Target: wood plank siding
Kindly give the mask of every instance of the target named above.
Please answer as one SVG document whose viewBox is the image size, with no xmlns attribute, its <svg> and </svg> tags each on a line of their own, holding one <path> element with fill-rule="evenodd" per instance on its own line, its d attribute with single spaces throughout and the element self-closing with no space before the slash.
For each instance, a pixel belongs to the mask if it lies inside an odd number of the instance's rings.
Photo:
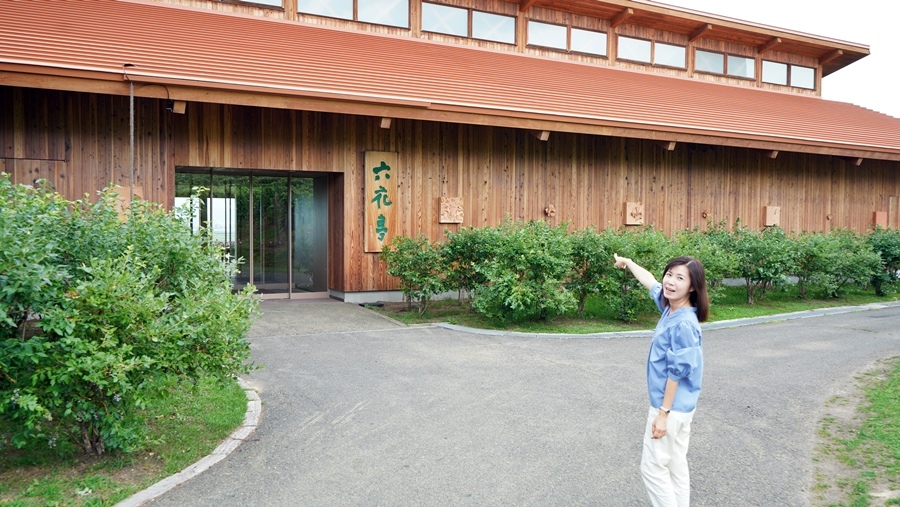
<svg viewBox="0 0 900 507">
<path fill-rule="evenodd" d="M 364 152 L 385 151 L 400 154 L 396 173 L 399 235 L 424 234 L 437 241 L 460 226 L 491 226 L 505 219 L 544 219 L 553 224 L 570 223 L 572 228 L 622 226 L 624 202 L 642 202 L 645 223 L 670 232 L 722 220 L 732 224 L 738 218 L 749 227 L 762 227 L 764 206 L 780 206 L 782 227 L 789 231 L 824 231 L 842 227 L 864 232 L 873 224 L 873 211 L 887 211 L 890 227 L 899 227 L 900 162 L 864 159 L 858 167 L 855 160 L 821 155 L 781 152 L 773 159 L 763 150 L 678 142 L 672 150 L 657 141 L 572 133 L 551 133 L 547 141 L 528 130 L 415 120 L 393 119 L 388 130 L 378 117 L 189 102 L 185 115 L 166 112 L 164 100 L 136 98 L 135 162 L 137 183 L 150 200 L 173 204 L 175 169 L 188 167 L 329 173 L 329 288 L 346 292 L 396 289 L 376 255 L 364 252 Z M 66 198 L 78 198 L 110 183 L 129 186 L 129 140 L 128 97 L 6 87 L 0 87 L 0 110 L 11 112 L 0 117 L 0 170 L 11 174 L 14 181 L 31 184 L 36 177 L 47 178 Z M 439 224 L 440 197 L 461 197 L 464 213 L 463 224 Z M 544 212 L 552 205 L 556 211 L 553 217 Z"/>
<path fill-rule="evenodd" d="M 130 158 L 129 97 L 9 87 L 0 86 L 0 140 L 0 171 L 12 174 L 12 180 L 18 183 L 33 184 L 38 177 L 48 180 L 53 187 L 68 199 L 79 199 L 86 194 L 94 196 L 98 190 L 113 185 L 129 188 L 131 171 Z M 167 204 L 172 202 L 168 189 L 174 185 L 174 153 L 170 135 L 171 114 L 165 111 L 165 100 L 135 98 L 135 185 L 144 189 L 146 199 Z"/>
</svg>

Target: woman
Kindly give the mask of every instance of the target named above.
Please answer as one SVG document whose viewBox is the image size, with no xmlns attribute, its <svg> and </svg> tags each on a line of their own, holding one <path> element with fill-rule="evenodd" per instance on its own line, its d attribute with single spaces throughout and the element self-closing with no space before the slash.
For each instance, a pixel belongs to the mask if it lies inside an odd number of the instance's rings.
<svg viewBox="0 0 900 507">
<path fill-rule="evenodd" d="M 686 456 L 690 437 L 690 426 L 701 388 L 703 367 L 701 323 L 707 320 L 709 307 L 706 287 L 704 266 L 699 261 L 690 257 L 679 257 L 671 260 L 664 269 L 662 283 L 658 282 L 653 275 L 630 259 L 614 254 L 615 266 L 621 269 L 628 269 L 642 285 L 648 289 L 662 315 L 656 327 L 650 349 L 647 366 L 648 391 L 650 406 L 645 432 L 641 465 L 642 477 L 653 506 L 688 507 L 690 502 L 690 482 Z"/>
</svg>

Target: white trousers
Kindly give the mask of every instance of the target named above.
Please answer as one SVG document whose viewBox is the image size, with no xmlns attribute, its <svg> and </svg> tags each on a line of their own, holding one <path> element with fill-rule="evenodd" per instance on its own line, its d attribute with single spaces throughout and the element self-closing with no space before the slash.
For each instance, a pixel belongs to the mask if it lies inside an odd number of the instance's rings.
<svg viewBox="0 0 900 507">
<path fill-rule="evenodd" d="M 641 474 L 653 507 L 690 507 L 690 482 L 687 457 L 690 434 L 690 425 L 695 411 L 688 413 L 671 411 L 667 419 L 667 435 L 659 439 L 652 439 L 652 425 L 659 412 L 658 408 L 650 407 L 645 431 L 641 464 Z"/>
</svg>

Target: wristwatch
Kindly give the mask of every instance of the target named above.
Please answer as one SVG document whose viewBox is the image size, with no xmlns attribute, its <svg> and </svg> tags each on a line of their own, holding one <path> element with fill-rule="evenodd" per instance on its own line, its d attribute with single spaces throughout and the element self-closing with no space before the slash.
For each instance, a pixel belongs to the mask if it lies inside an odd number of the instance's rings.
<svg viewBox="0 0 900 507">
<path fill-rule="evenodd" d="M 672 409 L 668 409 L 660 405 L 659 410 L 664 412 L 665 414 L 669 414 L 671 410 Z"/>
</svg>

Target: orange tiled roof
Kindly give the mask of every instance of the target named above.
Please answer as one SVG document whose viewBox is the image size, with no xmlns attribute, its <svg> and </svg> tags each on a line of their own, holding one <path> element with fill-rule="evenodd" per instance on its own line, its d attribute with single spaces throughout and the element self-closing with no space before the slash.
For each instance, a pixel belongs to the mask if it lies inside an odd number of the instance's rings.
<svg viewBox="0 0 900 507">
<path fill-rule="evenodd" d="M 605 126 L 660 133 L 687 134 L 865 152 L 900 160 L 900 119 L 849 104 L 798 95 L 625 70 L 433 42 L 141 1 L 95 0 L 21 0 L 0 2 L 0 85 L 6 72 L 58 75 L 75 72 L 121 82 L 123 62 L 137 65 L 127 72 L 136 80 L 158 80 L 201 88 L 218 88 L 379 104 L 392 104 L 442 111 L 463 111 L 501 118 L 547 120 L 563 124 Z"/>
</svg>

